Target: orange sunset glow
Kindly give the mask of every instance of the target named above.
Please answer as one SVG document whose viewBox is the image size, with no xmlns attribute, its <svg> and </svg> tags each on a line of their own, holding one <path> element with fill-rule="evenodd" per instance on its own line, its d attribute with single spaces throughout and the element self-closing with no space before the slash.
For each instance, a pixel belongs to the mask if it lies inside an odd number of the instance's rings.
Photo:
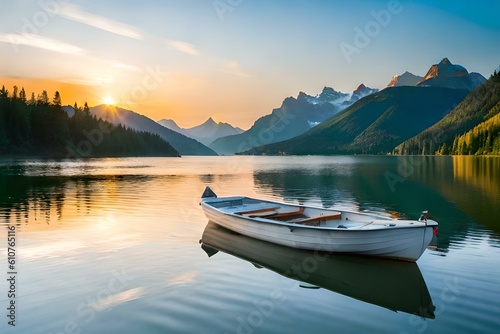
<svg viewBox="0 0 500 334">
<path fill-rule="evenodd" d="M 59 90 L 64 105 L 88 103 L 90 107 L 102 104 L 111 104 L 138 112 L 154 120 L 173 119 L 181 126 L 188 127 L 200 124 L 210 117 L 247 129 L 259 118 L 280 106 L 284 99 L 302 92 L 315 96 L 326 86 L 345 92 L 351 92 L 362 83 L 370 87 L 383 89 L 393 75 L 407 71 L 424 74 L 430 65 L 446 56 L 476 72 L 489 76 L 497 65 L 499 22 L 490 10 L 478 3 L 475 11 L 458 4 L 443 11 L 442 4 L 428 1 L 395 2 L 388 13 L 388 3 L 366 2 L 337 4 L 328 2 L 309 3 L 295 2 L 284 4 L 263 2 L 233 1 L 225 5 L 210 1 L 193 4 L 189 2 L 147 2 L 123 4 L 119 2 L 92 3 L 51 0 L 39 1 L 9 2 L 1 12 L 7 13 L 0 24 L 0 50 L 2 57 L 0 68 L 0 82 L 11 90 L 13 86 L 24 87 L 28 95 L 46 90 L 50 96 Z M 435 33 L 420 33 L 416 27 L 427 27 Z M 463 37 L 462 31 L 469 31 L 474 38 Z M 463 38 L 467 38 L 467 50 L 463 49 Z M 376 28 L 373 33 L 364 31 L 372 26 Z"/>
</svg>

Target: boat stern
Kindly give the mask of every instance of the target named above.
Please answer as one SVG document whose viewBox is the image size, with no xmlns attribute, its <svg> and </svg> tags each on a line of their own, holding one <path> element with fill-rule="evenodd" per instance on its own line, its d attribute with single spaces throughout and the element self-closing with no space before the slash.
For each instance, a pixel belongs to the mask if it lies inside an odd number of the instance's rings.
<svg viewBox="0 0 500 334">
<path fill-rule="evenodd" d="M 418 221 L 422 222 L 426 222 L 425 223 L 427 227 L 432 227 L 433 233 L 433 235 L 437 236 L 438 234 L 438 224 L 436 221 L 429 219 L 428 218 L 428 211 L 426 210 L 424 211 L 422 211 L 421 215 Z"/>
</svg>

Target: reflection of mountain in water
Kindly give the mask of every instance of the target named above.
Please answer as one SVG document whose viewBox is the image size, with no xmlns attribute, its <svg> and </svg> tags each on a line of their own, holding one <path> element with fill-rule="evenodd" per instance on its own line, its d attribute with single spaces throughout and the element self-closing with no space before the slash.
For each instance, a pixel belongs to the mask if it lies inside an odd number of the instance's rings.
<svg viewBox="0 0 500 334">
<path fill-rule="evenodd" d="M 251 262 L 258 267 L 264 267 L 286 277 L 316 286 L 369 303 L 377 305 L 395 311 L 400 311 L 434 319 L 434 306 L 425 282 L 416 263 L 359 257 L 309 251 L 294 249 L 250 238 L 225 229 L 210 221 L 206 227 L 201 240 L 203 249 L 211 256 L 220 251 L 227 253 Z"/>
</svg>

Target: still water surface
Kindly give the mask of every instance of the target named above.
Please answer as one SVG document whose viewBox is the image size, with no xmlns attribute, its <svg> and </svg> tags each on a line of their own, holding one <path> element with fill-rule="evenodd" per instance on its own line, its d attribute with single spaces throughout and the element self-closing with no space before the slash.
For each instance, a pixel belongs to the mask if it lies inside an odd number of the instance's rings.
<svg viewBox="0 0 500 334">
<path fill-rule="evenodd" d="M 0 160 L 0 333 L 375 333 L 497 333 L 500 326 L 500 157 L 185 157 L 181 158 L 137 158 L 72 161 Z M 431 218 L 439 222 L 439 234 L 416 264 L 299 251 L 260 242 L 221 230 L 207 221 L 199 205 L 199 198 L 207 184 L 220 196 L 241 195 L 301 204 L 375 212 L 399 217 L 418 218 L 420 210 L 429 209 Z M 7 231 L 9 226 L 16 226 L 17 251 L 16 327 L 8 326 L 7 267 Z"/>
</svg>

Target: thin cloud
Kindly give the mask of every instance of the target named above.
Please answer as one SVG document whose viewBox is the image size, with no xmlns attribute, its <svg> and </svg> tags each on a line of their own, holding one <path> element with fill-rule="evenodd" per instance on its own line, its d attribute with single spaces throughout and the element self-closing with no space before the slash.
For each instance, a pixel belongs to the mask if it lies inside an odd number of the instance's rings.
<svg viewBox="0 0 500 334">
<path fill-rule="evenodd" d="M 181 52 L 192 55 L 199 55 L 199 52 L 196 47 L 192 44 L 186 42 L 175 40 L 168 40 L 168 42 L 169 46 Z"/>
<path fill-rule="evenodd" d="M 134 65 L 131 65 L 123 63 L 117 62 L 113 62 L 113 65 L 117 68 L 123 69 L 134 72 L 138 72 L 138 73 L 142 72 L 142 69 Z"/>
<path fill-rule="evenodd" d="M 238 61 L 232 60 L 225 64 L 225 68 L 226 72 L 237 76 L 244 77 L 250 77 L 250 74 L 244 71 Z"/>
<path fill-rule="evenodd" d="M 24 34 L 14 33 L 8 33 L 6 34 L 0 34 L 0 42 L 11 43 L 14 47 L 18 45 L 24 45 L 33 47 L 52 51 L 67 54 L 82 54 L 84 50 L 74 45 L 40 35 L 23 33 Z"/>
<path fill-rule="evenodd" d="M 131 38 L 136 39 L 142 39 L 140 34 L 135 27 L 125 24 L 100 16 L 86 12 L 82 10 L 78 6 L 69 4 L 62 4 L 60 9 L 56 13 L 68 19 L 92 26 L 112 33 Z"/>
</svg>

